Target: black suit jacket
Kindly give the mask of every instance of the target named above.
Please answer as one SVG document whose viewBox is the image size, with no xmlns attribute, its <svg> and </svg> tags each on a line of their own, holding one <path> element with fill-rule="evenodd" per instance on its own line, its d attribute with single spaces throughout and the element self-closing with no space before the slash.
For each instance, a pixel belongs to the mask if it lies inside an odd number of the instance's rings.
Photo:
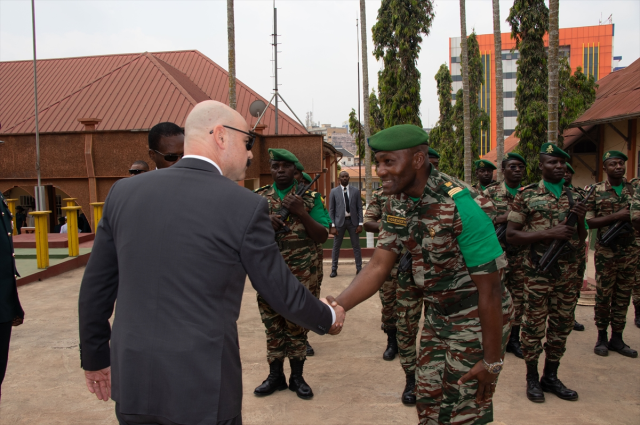
<svg viewBox="0 0 640 425">
<path fill-rule="evenodd" d="M 17 290 L 16 277 L 18 273 L 16 269 L 12 236 L 12 216 L 4 197 L 0 192 L 0 323 L 10 322 L 17 317 L 24 318 L 24 313 L 19 300 Z"/>
<path fill-rule="evenodd" d="M 121 414 L 157 415 L 180 424 L 211 424 L 237 416 L 241 413 L 242 379 L 236 323 L 247 272 L 254 287 L 275 310 L 291 321 L 323 335 L 331 326 L 332 311 L 312 295 L 289 271 L 276 245 L 266 200 L 222 176 L 213 165 L 199 159 L 185 158 L 170 168 L 151 172 L 118 181 L 108 195 L 90 259 L 82 281 L 79 300 L 79 319 L 82 367 L 86 370 L 98 370 L 112 365 L 112 398 L 118 403 Z M 117 298 L 117 309 L 112 331 L 108 321 Z"/>
</svg>

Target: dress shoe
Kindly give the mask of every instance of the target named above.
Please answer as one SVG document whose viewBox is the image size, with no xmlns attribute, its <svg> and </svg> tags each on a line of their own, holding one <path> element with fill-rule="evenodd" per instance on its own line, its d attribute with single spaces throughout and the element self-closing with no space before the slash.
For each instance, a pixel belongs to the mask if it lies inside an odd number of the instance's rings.
<svg viewBox="0 0 640 425">
<path fill-rule="evenodd" d="M 362 269 L 360 268 L 356 270 L 356 275 L 360 273 Z"/>
<path fill-rule="evenodd" d="M 398 352 L 398 348 L 396 336 L 398 330 L 394 328 L 395 329 L 388 329 L 384 331 L 387 335 L 387 346 L 383 354 L 383 359 L 387 361 L 393 360 Z"/>
<path fill-rule="evenodd" d="M 307 400 L 312 398 L 313 394 L 312 390 L 306 382 L 303 377 L 303 368 L 305 360 L 288 359 L 290 360 L 291 373 L 289 381 L 289 389 L 295 392 L 299 398 Z"/>
<path fill-rule="evenodd" d="M 640 305 L 635 305 L 635 318 L 634 322 L 637 327 L 640 328 Z"/>
<path fill-rule="evenodd" d="M 330 276 L 330 278 L 333 278 L 337 276 L 337 270 L 332 270 Z"/>
<path fill-rule="evenodd" d="M 627 345 L 626 345 L 622 339 L 622 332 L 613 332 L 612 330 L 612 335 L 608 345 L 609 350 L 617 352 L 622 355 L 627 357 L 634 358 L 638 358 L 638 352 L 632 349 Z"/>
<path fill-rule="evenodd" d="M 543 391 L 552 393 L 564 400 L 574 401 L 578 399 L 578 394 L 577 392 L 567 388 L 557 377 L 557 371 L 559 366 L 559 362 L 552 362 L 546 359 L 543 375 L 540 381 L 540 385 Z"/>
<path fill-rule="evenodd" d="M 537 403 L 541 403 L 545 401 L 545 397 L 539 381 L 539 376 L 537 368 L 537 362 L 535 363 L 526 363 L 527 372 L 526 379 L 527 385 L 526 394 L 528 399 L 533 402 Z"/>
<path fill-rule="evenodd" d="M 415 373 L 410 373 L 406 375 L 406 383 L 405 387 L 403 391 L 401 400 L 404 405 L 416 405 L 415 387 L 416 383 L 415 377 Z"/>
<path fill-rule="evenodd" d="M 270 372 L 266 380 L 253 391 L 256 396 L 265 396 L 270 395 L 277 390 L 279 391 L 287 389 L 286 377 L 283 372 L 283 364 L 281 360 L 276 359 L 269 365 L 270 369 Z"/>
<path fill-rule="evenodd" d="M 523 359 L 524 357 L 521 349 L 521 345 L 519 337 L 520 335 L 520 326 L 513 326 L 511 330 L 511 334 L 506 347 L 506 351 L 512 353 L 517 357 Z"/>
<path fill-rule="evenodd" d="M 608 356 L 608 341 L 607 330 L 598 330 L 598 339 L 595 347 L 594 348 L 594 354 L 601 356 Z"/>
<path fill-rule="evenodd" d="M 306 356 L 314 356 L 315 353 L 313 347 L 309 344 L 308 340 L 306 343 Z"/>
<path fill-rule="evenodd" d="M 573 330 L 578 331 L 584 331 L 585 329 L 584 325 L 581 324 L 574 320 L 574 323 Z"/>
</svg>

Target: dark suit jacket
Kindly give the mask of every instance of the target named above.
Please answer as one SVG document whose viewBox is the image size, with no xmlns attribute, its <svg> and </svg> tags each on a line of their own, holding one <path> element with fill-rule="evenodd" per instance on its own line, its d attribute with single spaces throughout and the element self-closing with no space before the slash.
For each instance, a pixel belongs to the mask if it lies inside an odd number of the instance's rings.
<svg viewBox="0 0 640 425">
<path fill-rule="evenodd" d="M 313 296 L 289 271 L 278 249 L 269 218 L 267 200 L 220 175 L 213 165 L 202 160 L 187 158 L 168 168 L 117 181 L 108 195 L 90 259 L 81 285 L 79 301 L 79 321 L 82 366 L 86 370 L 98 370 L 112 365 L 112 398 L 118 403 L 121 414 L 156 415 L 184 425 L 211 424 L 237 416 L 241 413 L 242 378 L 236 325 L 247 272 L 254 287 L 275 310 L 291 321 L 323 335 L 331 327 L 332 317 L 330 309 Z M 112 332 L 108 321 L 117 298 L 117 308 Z"/>
<path fill-rule="evenodd" d="M 330 193 L 329 212 L 332 223 L 337 227 L 343 227 L 345 224 L 345 203 L 342 184 L 332 189 Z M 352 225 L 357 226 L 363 222 L 363 215 L 361 197 L 359 191 L 354 187 L 347 185 L 350 204 L 350 218 Z"/>
<path fill-rule="evenodd" d="M 12 237 L 12 216 L 4 197 L 0 192 L 0 296 L 0 323 L 10 322 L 17 317 L 24 318 L 24 312 L 19 301 L 16 282 L 17 270 L 16 270 Z"/>
</svg>

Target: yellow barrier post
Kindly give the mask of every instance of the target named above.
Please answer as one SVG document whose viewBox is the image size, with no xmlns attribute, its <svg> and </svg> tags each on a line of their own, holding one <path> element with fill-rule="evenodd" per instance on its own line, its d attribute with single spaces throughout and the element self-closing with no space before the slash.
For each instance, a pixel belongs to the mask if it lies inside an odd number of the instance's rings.
<svg viewBox="0 0 640 425">
<path fill-rule="evenodd" d="M 100 219 L 101 219 L 103 210 L 104 202 L 94 202 L 96 203 L 91 203 L 89 204 L 93 207 L 94 217 L 94 233 L 97 233 L 97 230 Z"/>
<path fill-rule="evenodd" d="M 67 229 L 68 241 L 69 257 L 77 257 L 79 254 L 79 248 L 78 225 L 78 215 L 77 211 L 82 208 L 79 206 L 69 206 L 60 208 L 67 213 Z"/>
<path fill-rule="evenodd" d="M 13 235 L 17 235 L 17 230 L 16 209 L 16 203 L 19 199 L 5 199 L 8 205 L 10 211 L 12 215 L 13 229 Z"/>
<path fill-rule="evenodd" d="M 37 253 L 37 267 L 40 269 L 46 269 L 49 265 L 48 229 L 48 215 L 52 211 L 34 211 L 28 213 L 33 216 L 34 216 L 35 220 L 36 249 Z"/>
<path fill-rule="evenodd" d="M 71 207 L 76 206 L 76 202 L 77 198 L 65 198 L 62 200 L 66 202 L 66 207 Z"/>
</svg>

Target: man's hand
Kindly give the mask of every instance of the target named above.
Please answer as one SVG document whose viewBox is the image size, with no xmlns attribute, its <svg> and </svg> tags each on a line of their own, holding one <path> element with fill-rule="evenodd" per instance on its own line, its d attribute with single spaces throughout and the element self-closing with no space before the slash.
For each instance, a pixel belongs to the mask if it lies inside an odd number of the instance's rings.
<svg viewBox="0 0 640 425">
<path fill-rule="evenodd" d="M 111 373 L 110 366 L 104 369 L 96 371 L 85 371 L 85 378 L 87 387 L 90 392 L 96 395 L 99 400 L 108 401 L 111 395 Z"/>
<path fill-rule="evenodd" d="M 12 322 L 12 326 L 18 326 L 22 324 L 24 320 L 22 317 L 18 317 L 18 316 L 14 318 Z"/>
<path fill-rule="evenodd" d="M 500 215 L 496 217 L 495 224 L 502 224 L 507 222 L 508 220 L 509 211 L 508 211 L 504 214 Z"/>
<path fill-rule="evenodd" d="M 276 231 L 280 230 L 285 224 L 284 223 L 281 219 L 281 216 L 276 214 L 273 214 L 269 215 L 273 229 Z"/>
<path fill-rule="evenodd" d="M 357 225 L 356 233 L 359 235 L 360 234 L 362 230 L 362 226 L 360 225 L 358 227 Z"/>
<path fill-rule="evenodd" d="M 619 211 L 614 214 L 616 216 L 616 220 L 631 221 L 630 212 L 629 206 L 626 206 L 625 208 Z"/>
<path fill-rule="evenodd" d="M 307 212 L 305 208 L 304 203 L 301 197 L 297 195 L 288 194 L 282 202 L 282 205 L 287 209 L 293 214 L 297 216 L 301 216 Z"/>
<path fill-rule="evenodd" d="M 495 392 L 497 375 L 489 373 L 485 368 L 482 359 L 472 367 L 472 369 L 459 379 L 458 384 L 459 386 L 470 380 L 474 379 L 478 379 L 478 387 L 476 395 L 476 401 L 478 404 L 490 401 L 493 394 Z"/>
<path fill-rule="evenodd" d="M 324 303 L 328 305 L 333 308 L 336 314 L 336 320 L 328 332 L 331 335 L 336 335 L 340 333 L 342 329 L 346 315 L 344 308 L 338 304 L 333 296 L 330 295 L 325 298 L 319 299 Z"/>
<path fill-rule="evenodd" d="M 568 226 L 564 223 L 566 223 L 566 219 L 556 226 L 546 230 L 545 239 L 549 239 L 570 240 L 576 231 L 575 227 Z M 582 219 L 584 219 L 584 215 Z"/>
<path fill-rule="evenodd" d="M 330 234 L 335 235 L 337 234 L 337 230 L 336 227 L 332 226 L 330 229 Z"/>
<path fill-rule="evenodd" d="M 581 203 L 576 203 L 572 209 L 571 208 L 571 212 L 574 212 L 578 217 L 579 222 L 583 222 L 584 221 L 587 210 L 587 206 Z"/>
</svg>

